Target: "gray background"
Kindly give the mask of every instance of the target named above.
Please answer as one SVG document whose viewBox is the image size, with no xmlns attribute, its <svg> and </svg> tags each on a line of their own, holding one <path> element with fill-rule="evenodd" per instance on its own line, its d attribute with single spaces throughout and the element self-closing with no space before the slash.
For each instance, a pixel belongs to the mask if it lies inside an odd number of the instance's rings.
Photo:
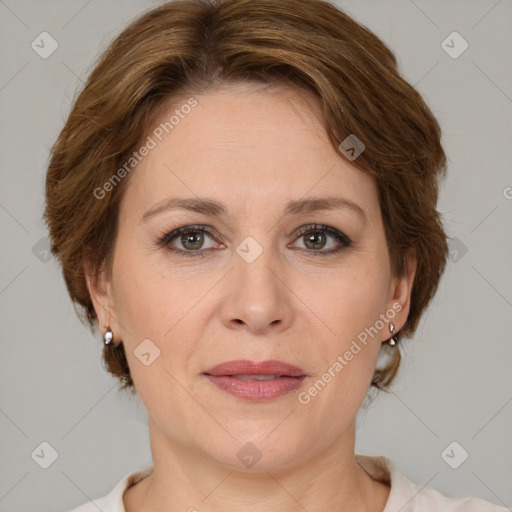
<svg viewBox="0 0 512 512">
<path fill-rule="evenodd" d="M 453 237 L 451 258 L 436 297 L 412 341 L 406 341 L 403 364 L 391 395 L 380 395 L 368 410 L 360 410 L 356 453 L 388 456 L 410 479 L 451 496 L 474 495 L 512 508 L 512 371 L 511 315 L 512 311 L 512 191 L 511 156 L 512 64 L 512 2 L 508 0 L 453 1 L 415 0 L 345 1 L 337 3 L 381 37 L 396 53 L 404 76 L 419 89 L 440 121 L 449 162 L 449 174 L 439 204 L 448 234 Z M 64 511 L 109 492 L 124 474 L 152 462 L 143 404 L 115 391 L 116 383 L 101 367 L 102 340 L 94 338 L 75 316 L 56 262 L 47 256 L 44 224 L 41 220 L 45 171 L 49 149 L 63 124 L 76 91 L 102 49 L 132 17 L 159 2 L 79 0 L 58 1 L 0 0 L 1 74 L 0 82 L 2 169 L 0 196 L 0 223 L 2 242 L 0 273 L 1 343 L 0 372 L 0 511 Z M 42 31 L 48 31 L 60 46 L 44 60 L 30 46 Z M 455 470 L 443 460 L 442 453 L 454 440 L 470 454 L 467 460 Z M 470 44 L 458 58 L 450 57 L 440 44 L 455 30 Z M 58 452 L 58 458 L 44 470 L 32 455 L 44 440 Z M 454 458 L 461 458 L 461 448 L 455 447 Z"/>
</svg>

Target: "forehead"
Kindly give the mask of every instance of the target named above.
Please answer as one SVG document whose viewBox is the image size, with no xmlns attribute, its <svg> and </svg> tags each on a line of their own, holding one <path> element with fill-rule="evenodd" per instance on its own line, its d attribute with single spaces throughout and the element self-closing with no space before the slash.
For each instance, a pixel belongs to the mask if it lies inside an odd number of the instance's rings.
<svg viewBox="0 0 512 512">
<path fill-rule="evenodd" d="M 363 203 L 370 215 L 378 203 L 376 185 L 372 177 L 351 165 L 334 150 L 323 125 L 320 100 L 312 93 L 280 88 L 258 88 L 242 85 L 177 99 L 162 113 L 148 133 L 153 147 L 137 166 L 125 194 L 138 209 L 147 208 L 169 196 L 201 196 L 216 197 L 241 211 L 255 203 L 266 203 L 269 208 L 276 208 L 286 202 L 310 195 L 317 197 L 337 193 Z"/>
</svg>

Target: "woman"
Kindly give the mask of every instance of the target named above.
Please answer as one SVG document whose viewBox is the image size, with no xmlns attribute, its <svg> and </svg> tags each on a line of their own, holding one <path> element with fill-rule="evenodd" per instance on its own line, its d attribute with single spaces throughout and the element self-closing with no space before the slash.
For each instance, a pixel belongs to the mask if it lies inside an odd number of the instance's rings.
<svg viewBox="0 0 512 512">
<path fill-rule="evenodd" d="M 105 367 L 128 389 L 139 395 L 147 410 L 153 465 L 126 475 L 106 497 L 80 506 L 75 511 L 255 511 L 336 510 L 393 512 L 399 510 L 494 511 L 506 510 L 476 497 L 451 499 L 432 488 L 421 488 L 399 472 L 388 458 L 355 455 L 355 417 L 369 389 L 387 391 L 400 365 L 400 338 L 413 336 L 422 314 L 435 293 L 447 259 L 446 235 L 437 209 L 438 183 L 447 168 L 438 123 L 416 90 L 400 77 L 393 54 L 376 36 L 329 3 L 319 0 L 182 0 L 164 4 L 135 20 L 108 48 L 90 76 L 54 146 L 47 176 L 46 216 L 54 254 L 60 259 L 69 293 L 89 324 L 103 334 Z"/>
</svg>

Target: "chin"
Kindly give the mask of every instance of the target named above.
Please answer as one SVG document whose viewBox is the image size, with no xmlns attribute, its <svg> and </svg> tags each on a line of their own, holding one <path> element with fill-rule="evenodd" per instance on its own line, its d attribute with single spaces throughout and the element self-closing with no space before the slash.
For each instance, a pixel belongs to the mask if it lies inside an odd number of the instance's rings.
<svg viewBox="0 0 512 512">
<path fill-rule="evenodd" d="M 273 427 L 269 429 L 266 421 L 264 428 L 260 425 L 248 425 L 245 419 L 245 427 L 242 432 L 233 429 L 229 430 L 233 438 L 229 438 L 226 442 L 213 445 L 211 442 L 201 447 L 202 451 L 211 457 L 218 463 L 225 465 L 232 470 L 255 473 L 289 468 L 294 466 L 301 458 L 305 458 L 304 447 L 308 445 L 307 440 L 301 436 L 297 437 L 291 432 L 284 429 L 278 434 L 271 431 L 278 423 L 273 422 Z"/>
</svg>

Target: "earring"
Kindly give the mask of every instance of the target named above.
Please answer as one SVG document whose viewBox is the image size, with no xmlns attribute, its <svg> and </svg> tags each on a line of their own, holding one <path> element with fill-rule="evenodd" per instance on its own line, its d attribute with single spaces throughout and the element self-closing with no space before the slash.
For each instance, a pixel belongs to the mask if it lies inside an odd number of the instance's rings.
<svg viewBox="0 0 512 512">
<path fill-rule="evenodd" d="M 393 323 L 390 323 L 389 327 L 392 334 L 392 336 L 388 341 L 387 339 L 387 344 L 391 346 L 395 346 L 398 341 L 398 340 Z"/>
<path fill-rule="evenodd" d="M 107 326 L 106 328 L 107 330 L 105 334 L 103 336 L 104 344 L 107 345 L 113 340 L 113 332 L 110 326 Z"/>
</svg>

